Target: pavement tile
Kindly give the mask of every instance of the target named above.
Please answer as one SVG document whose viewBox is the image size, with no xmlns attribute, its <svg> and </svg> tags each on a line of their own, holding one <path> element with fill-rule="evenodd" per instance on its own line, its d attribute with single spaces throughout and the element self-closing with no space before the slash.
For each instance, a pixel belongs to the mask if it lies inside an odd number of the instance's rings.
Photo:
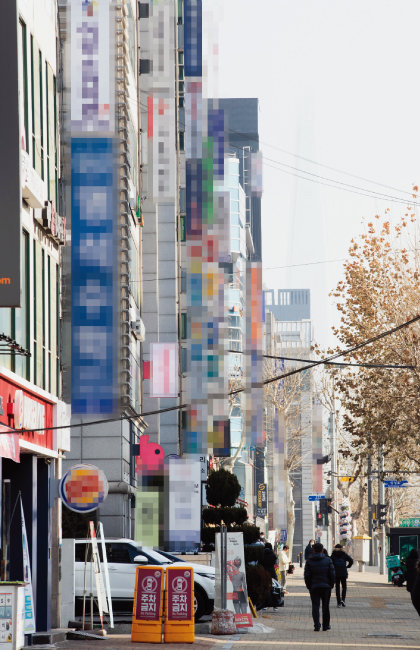
<svg viewBox="0 0 420 650">
<path fill-rule="evenodd" d="M 394 650 L 408 649 L 420 650 L 420 618 L 413 607 L 407 589 L 386 584 L 386 578 L 371 571 L 364 573 L 351 572 L 348 584 L 347 608 L 337 608 L 333 592 L 331 602 L 331 631 L 314 633 L 311 612 L 311 602 L 303 581 L 303 569 L 299 568 L 289 577 L 287 588 L 290 594 L 285 597 L 285 606 L 275 613 L 270 611 L 259 615 L 258 621 L 275 630 L 268 634 L 240 634 L 230 637 L 216 637 L 206 633 L 196 635 L 194 644 L 170 644 L 178 650 L 185 650 L 194 647 L 211 650 L 301 650 L 320 648 L 327 650 L 383 650 L 388 648 Z M 157 644 L 131 644 L 129 634 L 110 635 L 103 641 L 68 641 L 57 644 L 58 648 L 71 648 L 75 650 L 86 650 L 100 645 L 104 650 L 121 650 L 138 646 L 143 650 L 152 650 Z"/>
</svg>

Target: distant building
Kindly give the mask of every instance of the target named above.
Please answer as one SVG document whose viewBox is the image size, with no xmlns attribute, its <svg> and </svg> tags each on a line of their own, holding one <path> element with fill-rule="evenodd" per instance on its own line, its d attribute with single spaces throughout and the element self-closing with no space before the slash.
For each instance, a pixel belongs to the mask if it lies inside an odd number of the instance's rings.
<svg viewBox="0 0 420 650">
<path fill-rule="evenodd" d="M 297 388 L 299 400 L 297 419 L 289 425 L 289 431 L 280 413 L 271 415 L 274 419 L 278 418 L 276 433 L 279 437 L 279 443 L 275 442 L 273 454 L 276 460 L 276 444 L 280 445 L 277 453 L 284 454 L 281 450 L 286 449 L 288 437 L 296 433 L 301 461 L 300 466 L 289 473 L 293 483 L 293 492 L 295 520 L 295 528 L 293 548 L 294 555 L 305 547 L 309 539 L 314 538 L 315 524 L 313 504 L 308 498 L 310 494 L 322 487 L 316 459 L 322 455 L 320 406 L 314 396 L 312 375 L 309 369 L 300 373 L 301 380 Z M 281 289 L 276 292 L 268 289 L 264 293 L 266 311 L 270 314 L 271 345 L 275 356 L 286 357 L 277 362 L 276 373 L 303 366 L 299 361 L 286 359 L 309 359 L 311 354 L 312 328 L 310 317 L 310 291 L 306 289 Z M 281 504 L 279 511 L 284 522 L 284 528 L 287 528 L 287 501 L 283 509 Z M 279 485 L 279 491 L 286 493 L 287 486 Z M 275 493 L 270 497 L 275 504 L 279 494 Z"/>
</svg>

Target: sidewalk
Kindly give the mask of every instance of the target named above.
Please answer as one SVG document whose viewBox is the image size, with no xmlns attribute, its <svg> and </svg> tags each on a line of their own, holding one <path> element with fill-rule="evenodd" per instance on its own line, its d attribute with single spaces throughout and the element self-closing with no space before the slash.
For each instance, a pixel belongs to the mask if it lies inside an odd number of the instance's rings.
<svg viewBox="0 0 420 650">
<path fill-rule="evenodd" d="M 413 607 L 408 593 L 405 588 L 394 587 L 386 583 L 386 578 L 370 571 L 361 574 L 356 570 L 350 571 L 346 608 L 337 608 L 333 591 L 331 602 L 331 631 L 314 633 L 311 612 L 311 602 L 303 581 L 303 569 L 297 568 L 295 574 L 289 577 L 287 588 L 290 594 L 285 597 L 285 606 L 276 613 L 268 612 L 260 615 L 257 621 L 274 630 L 267 634 L 239 634 L 228 637 L 216 637 L 209 634 L 197 634 L 193 647 L 211 650 L 248 650 L 252 648 L 266 650 L 306 650 L 317 647 L 334 650 L 376 649 L 391 648 L 395 650 L 406 648 L 419 650 L 420 646 L 420 618 Z M 100 647 L 106 650 L 120 650 L 137 647 L 146 650 L 156 648 L 156 644 L 131 644 L 129 634 L 110 635 L 105 641 L 68 641 L 58 644 L 57 647 L 84 650 Z M 178 650 L 187 650 L 192 644 L 170 644 Z M 204 628 L 197 625 L 197 630 Z"/>
</svg>

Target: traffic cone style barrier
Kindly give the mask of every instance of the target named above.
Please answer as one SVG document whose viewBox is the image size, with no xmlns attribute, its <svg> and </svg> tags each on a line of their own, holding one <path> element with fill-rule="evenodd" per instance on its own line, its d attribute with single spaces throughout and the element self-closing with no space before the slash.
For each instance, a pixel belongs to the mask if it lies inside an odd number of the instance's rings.
<svg viewBox="0 0 420 650">
<path fill-rule="evenodd" d="M 149 566 L 145 567 L 139 566 L 136 570 L 135 590 L 133 612 L 131 639 L 132 642 L 162 643 L 162 625 L 163 601 L 164 569 L 159 566 Z"/>
<path fill-rule="evenodd" d="M 193 643 L 195 639 L 194 596 L 194 578 L 193 569 L 187 566 L 183 567 L 166 567 L 165 604 L 164 639 L 164 643 Z"/>
</svg>

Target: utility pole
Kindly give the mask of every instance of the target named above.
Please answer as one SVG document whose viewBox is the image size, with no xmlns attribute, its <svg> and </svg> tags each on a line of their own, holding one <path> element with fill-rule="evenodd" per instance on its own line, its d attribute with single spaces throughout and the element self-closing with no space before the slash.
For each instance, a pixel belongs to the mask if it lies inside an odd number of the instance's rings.
<svg viewBox="0 0 420 650">
<path fill-rule="evenodd" d="M 384 464 L 383 447 L 380 445 L 378 452 L 378 498 L 379 506 L 385 503 L 385 491 L 383 479 L 384 479 Z M 379 571 L 381 575 L 385 575 L 385 559 L 386 551 L 385 547 L 386 543 L 385 527 L 385 523 L 379 526 L 379 542 L 380 546 L 379 563 Z"/>
<path fill-rule="evenodd" d="M 368 533 L 370 538 L 369 551 L 369 566 L 373 566 L 373 526 L 372 491 L 372 478 L 371 474 L 372 470 L 372 461 L 370 453 L 367 460 L 367 467 L 368 483 L 367 487 L 368 509 Z"/>
<path fill-rule="evenodd" d="M 329 417 L 329 429 L 331 449 L 331 495 L 333 508 L 331 513 L 332 543 L 332 549 L 337 542 L 336 536 L 337 526 L 337 499 L 336 501 L 337 493 L 337 450 L 335 430 L 334 411 L 331 411 Z M 334 399 L 333 401 L 333 409 L 334 407 Z"/>
</svg>

